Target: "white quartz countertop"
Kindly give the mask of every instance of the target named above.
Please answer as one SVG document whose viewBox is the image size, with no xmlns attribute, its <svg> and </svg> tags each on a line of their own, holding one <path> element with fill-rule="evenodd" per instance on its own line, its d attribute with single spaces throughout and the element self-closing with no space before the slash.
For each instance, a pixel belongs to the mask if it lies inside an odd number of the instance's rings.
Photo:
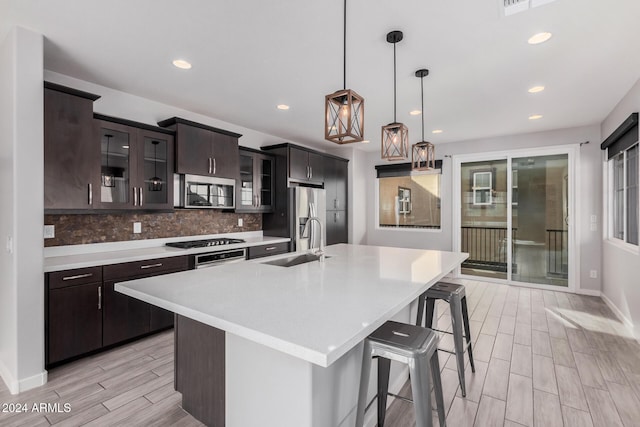
<svg viewBox="0 0 640 427">
<path fill-rule="evenodd" d="M 154 246 L 102 251 L 64 254 L 55 256 L 44 256 L 44 272 L 50 272 L 89 267 L 139 261 L 185 255 L 218 251 L 285 242 L 290 242 L 289 238 L 260 236 L 238 236 L 244 239 L 245 243 L 232 244 L 209 247 L 189 249 L 182 249 L 165 246 L 164 243 Z M 180 240 L 197 240 L 198 236 L 194 238 L 183 238 Z M 217 237 L 238 237 L 236 236 L 221 235 Z M 200 238 L 207 238 L 205 235 Z"/>
<path fill-rule="evenodd" d="M 115 284 L 115 290 L 138 299 L 323 367 L 329 366 L 380 326 L 413 301 L 430 286 L 443 277 L 467 258 L 469 254 L 427 250 L 339 244 L 327 247 L 325 252 L 328 257 L 323 264 L 317 261 L 290 267 L 263 264 L 268 261 L 293 255 L 282 255 L 212 268 L 196 270 L 119 283 Z"/>
</svg>

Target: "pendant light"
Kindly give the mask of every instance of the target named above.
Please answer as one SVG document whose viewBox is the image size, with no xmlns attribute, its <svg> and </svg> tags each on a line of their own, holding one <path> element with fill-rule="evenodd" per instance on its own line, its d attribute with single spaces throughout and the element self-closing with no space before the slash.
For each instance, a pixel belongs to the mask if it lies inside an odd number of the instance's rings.
<svg viewBox="0 0 640 427">
<path fill-rule="evenodd" d="M 154 177 L 151 178 L 149 185 L 149 191 L 157 192 L 162 190 L 162 179 L 157 176 L 157 160 L 158 162 L 157 153 L 157 147 L 160 141 L 153 140 L 152 143 L 154 147 Z"/>
<path fill-rule="evenodd" d="M 430 70 L 424 69 L 420 69 L 415 72 L 415 76 L 421 78 L 421 98 L 422 132 L 422 138 L 420 142 L 412 145 L 412 170 L 429 170 L 435 168 L 435 153 L 434 146 L 432 143 L 425 141 L 424 136 L 424 86 L 423 88 L 424 77 L 428 76 Z"/>
<path fill-rule="evenodd" d="M 344 0 L 343 37 L 343 89 L 335 92 L 325 97 L 325 139 L 338 144 L 342 144 L 360 142 L 364 140 L 364 99 L 354 91 L 346 88 L 346 0 Z"/>
<path fill-rule="evenodd" d="M 103 187 L 115 187 L 115 179 L 114 172 L 113 168 L 109 167 L 110 145 L 110 139 L 114 136 L 110 134 L 106 134 L 103 136 L 107 139 L 106 156 L 106 165 L 101 168 L 101 179 Z"/>
<path fill-rule="evenodd" d="M 408 158 L 408 128 L 403 124 L 397 122 L 396 115 L 396 44 L 403 39 L 403 33 L 400 31 L 391 31 L 386 37 L 387 42 L 392 43 L 394 48 L 394 122 L 382 127 L 381 158 L 386 159 L 390 161 L 395 160 L 403 160 Z"/>
</svg>

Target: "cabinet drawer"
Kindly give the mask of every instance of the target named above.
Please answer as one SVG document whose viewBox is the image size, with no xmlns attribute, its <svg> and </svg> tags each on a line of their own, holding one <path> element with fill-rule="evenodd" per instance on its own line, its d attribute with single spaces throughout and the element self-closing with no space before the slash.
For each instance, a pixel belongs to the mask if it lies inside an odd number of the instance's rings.
<svg viewBox="0 0 640 427">
<path fill-rule="evenodd" d="M 282 243 L 277 243 L 266 245 L 250 247 L 248 249 L 248 259 L 251 259 L 268 256 L 285 253 L 289 251 L 289 242 L 280 242 Z"/>
<path fill-rule="evenodd" d="M 55 289 L 98 282 L 102 282 L 102 266 L 92 267 L 55 272 L 49 273 L 49 289 Z"/>
<path fill-rule="evenodd" d="M 147 277 L 162 274 L 178 271 L 188 270 L 188 256 L 179 256 L 175 257 L 161 258 L 104 266 L 104 279 L 109 280 L 130 279 L 141 276 Z"/>
</svg>

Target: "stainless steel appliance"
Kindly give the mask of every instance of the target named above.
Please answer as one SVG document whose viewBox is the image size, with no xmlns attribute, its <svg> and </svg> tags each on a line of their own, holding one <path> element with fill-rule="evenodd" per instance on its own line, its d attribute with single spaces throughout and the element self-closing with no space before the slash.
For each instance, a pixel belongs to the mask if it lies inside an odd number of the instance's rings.
<svg viewBox="0 0 640 427">
<path fill-rule="evenodd" d="M 226 178 L 191 175 L 174 175 L 174 206 L 188 208 L 235 209 L 235 180 Z"/>
<path fill-rule="evenodd" d="M 290 234 L 292 237 L 292 251 L 304 251 L 314 248 L 320 248 L 320 233 L 322 233 L 322 241 L 326 242 L 326 214 L 325 189 L 298 186 L 298 187 L 289 188 L 289 205 L 292 210 L 293 208 Z M 318 218 L 320 224 L 316 221 L 308 221 L 312 217 Z"/>
<path fill-rule="evenodd" d="M 174 242 L 170 242 L 165 244 L 167 246 L 183 249 L 197 248 L 224 245 L 242 243 L 246 242 L 242 239 L 226 238 L 214 238 L 210 239 L 203 239 L 187 241 Z"/>
<path fill-rule="evenodd" d="M 197 269 L 244 261 L 247 254 L 246 248 L 239 249 L 219 250 L 214 252 L 210 252 L 193 255 L 190 261 L 191 268 Z M 228 238 L 214 238 L 210 239 L 203 239 L 187 241 L 173 242 L 166 243 L 167 246 L 183 249 L 187 249 L 207 247 L 215 247 L 233 244 L 244 243 L 244 239 Z"/>
<path fill-rule="evenodd" d="M 246 259 L 246 248 L 234 249 L 201 254 L 195 255 L 194 268 L 197 269 L 219 266 L 225 264 L 241 262 Z"/>
</svg>

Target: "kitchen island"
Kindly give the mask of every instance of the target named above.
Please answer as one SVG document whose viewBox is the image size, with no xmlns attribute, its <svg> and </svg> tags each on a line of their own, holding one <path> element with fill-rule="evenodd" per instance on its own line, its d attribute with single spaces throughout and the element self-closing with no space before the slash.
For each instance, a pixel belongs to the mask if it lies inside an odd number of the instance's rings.
<svg viewBox="0 0 640 427">
<path fill-rule="evenodd" d="M 200 387 L 197 374 L 183 365 L 204 366 L 208 372 L 202 372 L 200 378 L 218 382 L 217 393 L 208 408 L 215 407 L 217 418 L 204 420 L 209 424 L 229 426 L 349 426 L 354 424 L 362 353 L 362 340 L 390 318 L 410 322 L 410 306 L 421 293 L 460 264 L 468 256 L 462 253 L 340 244 L 325 248 L 327 259 L 288 267 L 267 264 L 272 260 L 286 257 L 290 254 L 209 269 L 197 270 L 115 284 L 117 291 L 174 312 L 178 318 L 176 333 L 176 355 L 177 389 L 183 393 L 183 399 L 192 400 L 190 392 Z M 201 407 L 206 402 L 184 402 L 188 412 L 191 404 Z M 209 356 L 197 358 L 198 348 Z"/>
</svg>

